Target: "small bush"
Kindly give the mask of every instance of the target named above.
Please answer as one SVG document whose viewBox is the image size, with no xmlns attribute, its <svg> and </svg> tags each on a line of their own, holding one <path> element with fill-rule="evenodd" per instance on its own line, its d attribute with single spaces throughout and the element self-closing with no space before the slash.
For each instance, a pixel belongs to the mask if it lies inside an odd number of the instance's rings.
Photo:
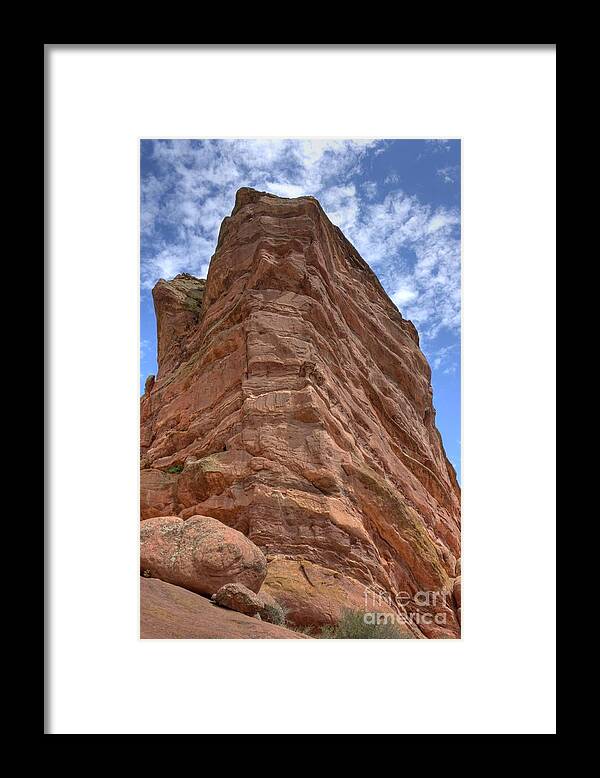
<svg viewBox="0 0 600 778">
<path fill-rule="evenodd" d="M 150 570 L 146 569 L 142 571 L 142 576 L 148 578 L 152 577 L 151 572 Z"/>
<path fill-rule="evenodd" d="M 177 464 L 172 466 L 168 468 L 166 472 L 169 473 L 174 474 L 178 474 L 182 472 L 184 468 L 185 467 L 181 464 Z"/>
<path fill-rule="evenodd" d="M 276 605 L 268 604 L 263 609 L 261 612 L 261 618 L 270 623 L 283 626 L 286 624 L 286 610 L 281 605 L 277 604 Z"/>
<path fill-rule="evenodd" d="M 315 630 L 314 626 L 305 626 L 287 625 L 287 628 L 294 632 L 312 637 L 317 637 L 319 636 L 314 634 Z"/>
<path fill-rule="evenodd" d="M 320 638 L 339 639 L 401 639 L 405 637 L 395 624 L 388 623 L 382 624 L 375 624 L 365 623 L 364 616 L 366 615 L 360 611 L 346 610 L 336 625 L 325 627 L 321 630 Z"/>
</svg>

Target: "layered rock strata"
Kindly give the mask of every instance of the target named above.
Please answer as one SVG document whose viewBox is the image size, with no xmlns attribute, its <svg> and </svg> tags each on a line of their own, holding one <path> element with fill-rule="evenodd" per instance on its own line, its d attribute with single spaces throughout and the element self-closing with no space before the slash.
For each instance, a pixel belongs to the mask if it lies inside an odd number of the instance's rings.
<svg viewBox="0 0 600 778">
<path fill-rule="evenodd" d="M 248 189 L 239 190 L 231 216 L 224 219 L 206 281 L 184 275 L 156 284 L 154 295 L 158 334 L 158 375 L 148 383 L 141 401 L 141 517 L 176 516 L 186 520 L 196 515 L 211 516 L 247 536 L 265 554 L 268 572 L 262 588 L 286 608 L 289 620 L 300 625 L 332 624 L 346 607 L 377 611 L 410 618 L 410 630 L 418 637 L 459 637 L 460 628 L 453 591 L 460 551 L 460 489 L 435 424 L 430 371 L 413 324 L 403 318 L 368 265 L 312 197 L 286 199 Z"/>
</svg>

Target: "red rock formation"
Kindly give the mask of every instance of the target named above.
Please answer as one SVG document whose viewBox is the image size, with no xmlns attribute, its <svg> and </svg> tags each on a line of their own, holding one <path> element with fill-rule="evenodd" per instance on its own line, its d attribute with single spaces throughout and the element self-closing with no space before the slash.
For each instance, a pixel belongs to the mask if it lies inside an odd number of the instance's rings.
<svg viewBox="0 0 600 778">
<path fill-rule="evenodd" d="M 247 189 L 239 190 L 231 217 L 224 219 L 206 282 L 185 275 L 157 283 L 154 291 L 159 343 L 159 372 L 141 399 L 141 518 L 174 514 L 186 519 L 198 513 L 214 517 L 248 536 L 267 556 L 268 568 L 264 588 L 289 611 L 288 618 L 300 625 L 335 622 L 344 607 L 412 614 L 414 633 L 420 637 L 458 637 L 460 629 L 452 590 L 460 544 L 460 489 L 435 424 L 429 369 L 414 325 L 402 317 L 373 272 L 312 197 L 285 199 Z"/>
</svg>

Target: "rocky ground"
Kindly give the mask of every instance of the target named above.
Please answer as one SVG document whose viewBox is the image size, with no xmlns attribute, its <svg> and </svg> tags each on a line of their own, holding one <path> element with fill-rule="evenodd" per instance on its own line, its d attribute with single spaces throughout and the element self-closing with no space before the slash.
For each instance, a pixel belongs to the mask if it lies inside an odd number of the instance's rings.
<svg viewBox="0 0 600 778">
<path fill-rule="evenodd" d="M 140 634 L 141 638 L 167 639 L 238 638 L 281 639 L 307 639 L 305 635 L 290 630 L 234 611 L 215 606 L 210 600 L 177 586 L 155 579 L 141 578 L 141 619 Z"/>
<path fill-rule="evenodd" d="M 148 378 L 141 402 L 141 467 L 142 573 L 188 590 L 214 614 L 221 611 L 198 595 L 215 595 L 224 584 L 239 583 L 252 595 L 281 605 L 291 625 L 321 627 L 337 623 L 345 609 L 365 610 L 376 595 L 379 610 L 410 619 L 411 637 L 451 638 L 460 636 L 460 489 L 435 424 L 430 368 L 419 346 L 418 332 L 389 299 L 371 269 L 312 197 L 286 199 L 244 188 L 238 192 L 232 215 L 224 220 L 206 281 L 185 274 L 158 282 L 153 292 L 158 326 L 158 376 Z M 148 592 L 162 588 L 157 581 L 143 582 L 142 614 Z M 179 609 L 172 608 L 173 632 L 179 632 Z M 145 636 L 157 636 L 147 622 Z"/>
</svg>

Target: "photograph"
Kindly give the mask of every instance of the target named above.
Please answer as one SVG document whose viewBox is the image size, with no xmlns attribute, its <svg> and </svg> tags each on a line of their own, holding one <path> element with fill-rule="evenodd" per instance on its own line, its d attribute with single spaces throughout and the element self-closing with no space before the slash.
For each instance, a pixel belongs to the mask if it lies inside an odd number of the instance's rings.
<svg viewBox="0 0 600 778">
<path fill-rule="evenodd" d="M 142 638 L 371 639 L 459 639 L 461 626 L 460 473 L 461 451 L 461 139 L 272 139 L 142 139 L 140 143 L 140 609 Z"/>
<path fill-rule="evenodd" d="M 44 626 L 44 735 L 556 735 L 556 716 L 556 376 L 556 44 L 65 44 L 44 44 L 45 407 Z"/>
</svg>

